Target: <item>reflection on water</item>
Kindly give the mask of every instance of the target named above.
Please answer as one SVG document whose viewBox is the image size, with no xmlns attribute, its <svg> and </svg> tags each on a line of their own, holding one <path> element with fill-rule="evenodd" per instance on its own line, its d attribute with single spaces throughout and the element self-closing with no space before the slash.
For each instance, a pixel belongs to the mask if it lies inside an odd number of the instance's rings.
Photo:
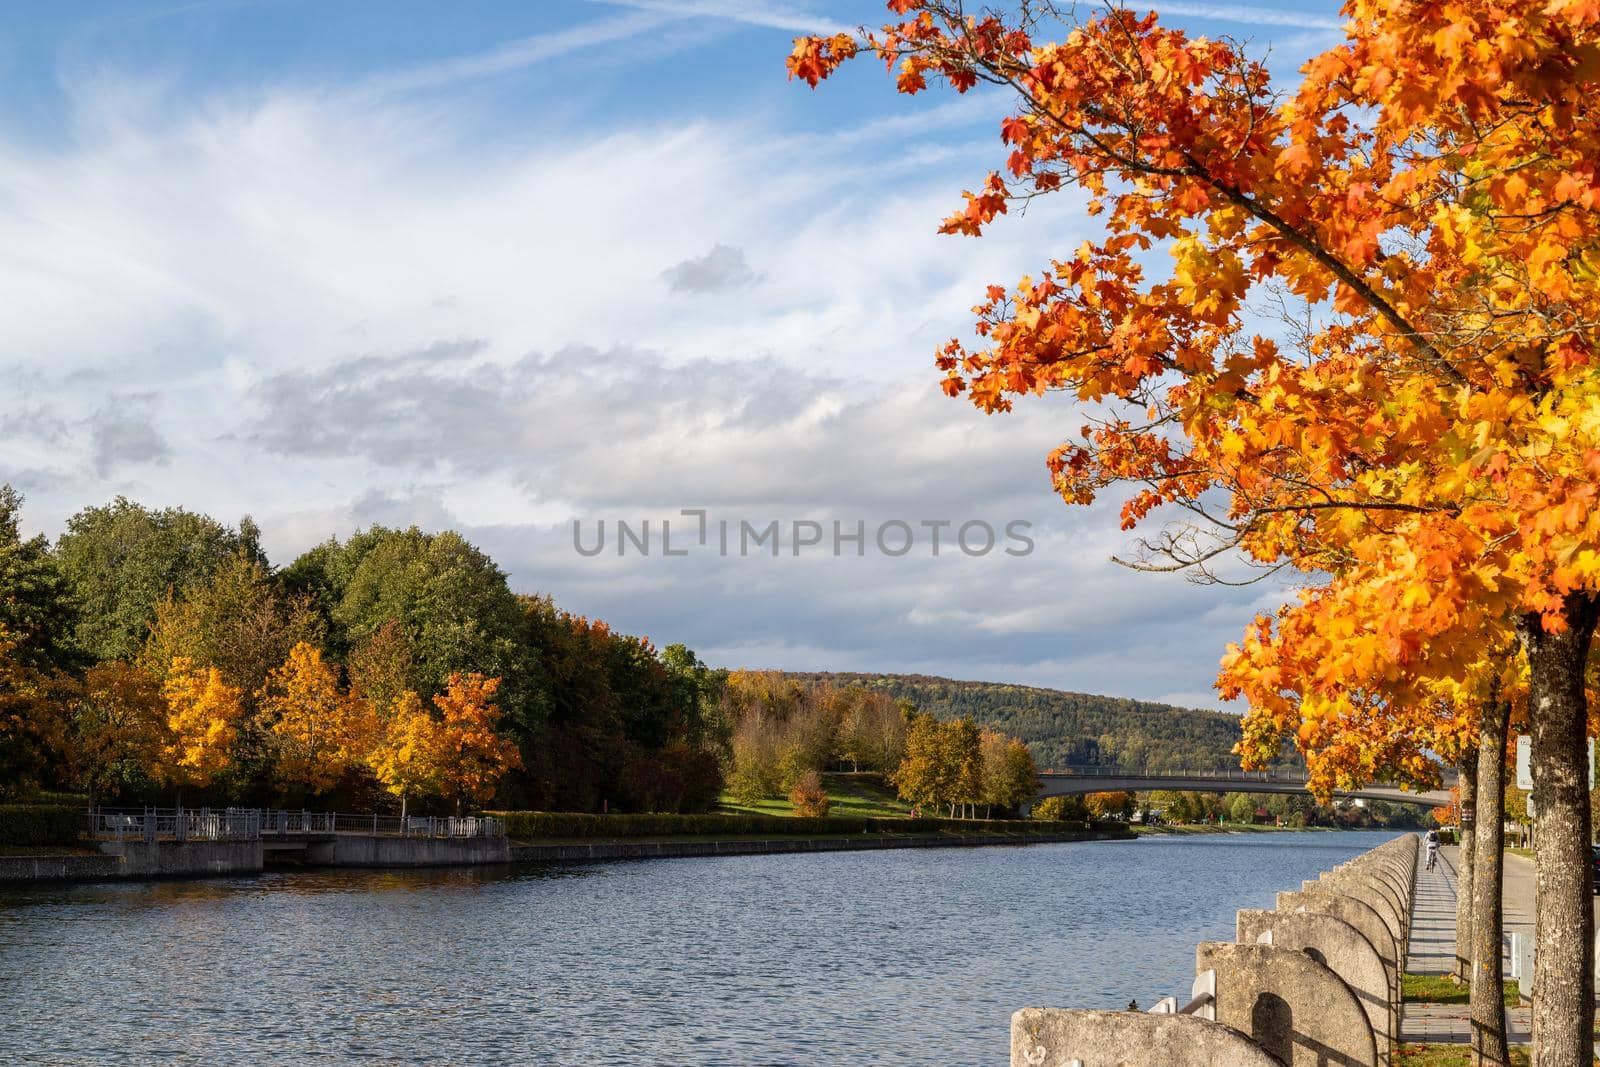
<svg viewBox="0 0 1600 1067">
<path fill-rule="evenodd" d="M 1004 1063 L 1010 1012 L 1024 1006 L 1122 1007 L 1189 988 L 1196 941 L 1232 938 L 1234 909 L 1272 906 L 1274 895 L 1385 839 L 1380 833 L 1248 835 L 998 848 L 759 856 L 426 872 L 294 871 L 247 878 L 0 891 L 0 1063 L 283 1063 L 311 1058 L 446 1063 Z"/>
</svg>

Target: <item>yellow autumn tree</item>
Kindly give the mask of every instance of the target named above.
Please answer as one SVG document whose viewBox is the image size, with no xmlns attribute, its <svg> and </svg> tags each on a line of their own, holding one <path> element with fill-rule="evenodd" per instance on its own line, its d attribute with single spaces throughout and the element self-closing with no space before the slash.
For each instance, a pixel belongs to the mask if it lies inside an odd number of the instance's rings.
<svg viewBox="0 0 1600 1067">
<path fill-rule="evenodd" d="M 297 642 L 283 664 L 271 671 L 260 694 L 260 706 L 275 745 L 276 773 L 283 783 L 303 785 L 313 793 L 323 793 L 333 788 L 350 768 L 364 764 L 379 732 L 376 717 L 368 702 L 341 688 L 336 671 L 314 645 Z"/>
<path fill-rule="evenodd" d="M 167 731 L 160 746 L 152 777 L 177 788 L 177 802 L 180 806 L 184 787 L 202 788 L 210 784 L 215 775 L 229 765 L 232 746 L 238 735 L 242 709 L 240 690 L 225 683 L 216 667 L 195 665 L 188 657 L 174 657 L 161 691 L 167 705 Z"/>
<path fill-rule="evenodd" d="M 489 799 L 505 773 L 523 766 L 516 744 L 495 730 L 502 713 L 494 699 L 501 680 L 476 673 L 451 673 L 444 693 L 434 695 L 433 702 L 441 714 L 440 784 L 444 795 L 455 798 L 458 809 L 464 799 L 479 803 Z"/>
<path fill-rule="evenodd" d="M 387 791 L 401 799 L 401 818 L 406 818 L 408 801 L 411 796 L 438 795 L 442 790 L 441 780 L 445 751 L 443 726 L 422 703 L 417 693 L 408 689 L 400 692 L 391 703 L 381 735 L 368 754 L 368 764 Z"/>
</svg>

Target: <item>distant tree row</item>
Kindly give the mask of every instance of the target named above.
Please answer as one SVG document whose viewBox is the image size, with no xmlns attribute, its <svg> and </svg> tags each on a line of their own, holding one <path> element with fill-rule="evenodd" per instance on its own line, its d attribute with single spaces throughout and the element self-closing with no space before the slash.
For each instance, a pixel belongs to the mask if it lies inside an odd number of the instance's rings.
<svg viewBox="0 0 1600 1067">
<path fill-rule="evenodd" d="M 0 794 L 17 795 L 42 787 L 81 789 L 102 797 L 148 800 L 165 791 L 198 802 L 372 804 L 380 797 L 565 809 L 696 810 L 714 803 L 722 787 L 721 678 L 680 645 L 658 651 L 649 641 L 558 610 L 547 598 L 515 596 L 495 563 L 457 534 L 376 528 L 315 547 L 281 570 L 270 566 L 248 517 L 234 528 L 180 508 L 150 509 L 124 499 L 78 512 L 55 543 L 19 535 L 20 495 L 0 486 Z"/>
<path fill-rule="evenodd" d="M 1126 820 L 1131 818 L 1136 809 L 1135 794 L 1123 791 L 1114 791 L 1076 795 L 1047 797 L 1032 808 L 1034 817 L 1040 819 L 1081 821 L 1087 819 L 1111 819 Z"/>
<path fill-rule="evenodd" d="M 1307 793 L 1284 794 L 1208 793 L 1185 791 L 1154 791 L 1140 796 L 1139 810 L 1157 815 L 1160 821 L 1178 824 L 1231 822 L 1244 824 L 1264 820 L 1290 827 L 1320 826 L 1344 828 L 1416 828 L 1424 823 L 1423 809 L 1410 806 L 1371 801 L 1360 804 L 1346 801 L 1325 805 L 1319 804 Z"/>
<path fill-rule="evenodd" d="M 1165 773 L 1185 771 L 1237 771 L 1240 762 L 1232 747 L 1241 740 L 1238 715 L 1127 699 L 997 683 L 961 681 L 922 675 L 804 674 L 795 676 L 803 682 L 862 687 L 911 704 L 942 719 L 970 718 L 1025 741 L 1042 767 L 1113 766 L 1141 773 Z M 1284 766 L 1302 766 L 1295 758 L 1286 755 Z"/>
</svg>

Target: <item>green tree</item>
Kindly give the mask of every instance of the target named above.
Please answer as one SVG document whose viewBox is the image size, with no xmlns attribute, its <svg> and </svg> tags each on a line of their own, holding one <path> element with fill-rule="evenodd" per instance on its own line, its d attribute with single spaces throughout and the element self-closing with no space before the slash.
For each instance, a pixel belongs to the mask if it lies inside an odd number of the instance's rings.
<svg viewBox="0 0 1600 1067">
<path fill-rule="evenodd" d="M 8 632 L 15 643 L 13 654 L 23 664 L 39 669 L 64 668 L 70 664 L 68 647 L 74 619 L 68 588 L 44 537 L 22 538 L 20 528 L 21 495 L 9 484 L 0 486 L 0 628 Z"/>
<path fill-rule="evenodd" d="M 1247 824 L 1253 822 L 1257 808 L 1255 801 L 1246 794 L 1239 793 L 1233 795 L 1228 804 L 1229 817 L 1234 823 Z"/>
<path fill-rule="evenodd" d="M 242 549 L 217 566 L 207 577 L 188 586 L 180 596 L 170 592 L 158 605 L 138 657 L 139 664 L 152 673 L 160 674 L 178 656 L 216 666 L 227 683 L 241 690 L 248 708 L 272 671 L 286 659 L 292 647 L 302 642 L 321 647 L 326 641 L 325 625 L 308 598 L 288 596 L 261 560 Z"/>
<path fill-rule="evenodd" d="M 119 496 L 111 504 L 83 509 L 68 521 L 67 529 L 57 541 L 55 555 L 77 614 L 72 640 L 76 648 L 95 661 L 130 659 L 137 653 L 157 615 L 158 606 L 171 594 L 179 596 L 208 579 L 241 552 L 259 558 L 255 527 L 246 518 L 236 532 L 206 516 L 175 508 L 152 510 Z"/>
<path fill-rule="evenodd" d="M 413 527 L 401 531 L 376 526 L 343 542 L 330 541 L 307 552 L 285 570 L 284 581 L 292 591 L 308 593 L 328 618 L 332 649 L 342 658 L 393 622 L 405 634 L 413 654 L 408 687 L 424 695 L 442 692 L 450 675 L 475 673 L 502 679 L 498 700 L 509 733 L 525 748 L 540 741 L 548 713 L 548 689 L 537 651 L 528 639 L 523 608 L 495 563 L 454 531 L 430 534 Z"/>
<path fill-rule="evenodd" d="M 28 664 L 17 653 L 19 644 L 0 627 L 0 799 L 25 798 L 41 786 L 53 783 L 66 761 L 68 746 L 67 722 L 63 710 L 72 705 L 77 693 L 69 678 L 57 672 L 46 673 Z"/>
</svg>

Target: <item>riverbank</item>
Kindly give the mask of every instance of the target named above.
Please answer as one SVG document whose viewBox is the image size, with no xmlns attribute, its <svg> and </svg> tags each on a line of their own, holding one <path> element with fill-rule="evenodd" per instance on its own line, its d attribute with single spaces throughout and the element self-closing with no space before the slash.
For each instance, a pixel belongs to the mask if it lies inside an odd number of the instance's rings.
<svg viewBox="0 0 1600 1067">
<path fill-rule="evenodd" d="M 1129 827 L 1134 836 L 1242 834 L 1320 832 L 1341 832 L 1341 828 L 1317 826 L 1287 827 L 1247 824 L 1198 824 L 1146 826 L 1140 825 Z"/>
<path fill-rule="evenodd" d="M 1134 839 L 1134 833 L 1105 829 L 1040 833 L 975 833 L 941 832 L 913 834 L 874 833 L 843 836 L 792 835 L 708 836 L 684 836 L 602 840 L 557 840 L 514 842 L 511 846 L 512 862 L 552 862 L 657 858 L 679 858 L 786 853 L 855 851 L 915 848 L 984 847 Z"/>
<path fill-rule="evenodd" d="M 383 863 L 372 858 L 330 865 L 394 870 L 424 866 L 503 866 L 508 864 L 880 850 L 889 849 L 987 847 L 1133 839 L 1135 835 L 1125 828 L 1103 827 L 1091 829 L 1024 833 L 937 831 L 914 833 L 691 835 L 634 837 L 536 839 L 510 842 L 504 854 L 432 863 Z M 264 869 L 259 848 L 252 863 L 230 865 L 174 863 L 169 856 L 163 864 L 130 865 L 123 855 L 106 855 L 83 849 L 52 851 L 44 849 L 13 850 L 12 854 L 0 854 L 0 883 L 13 885 L 56 882 L 90 882 L 152 878 L 196 878 L 255 874 Z M 188 848 L 167 842 L 163 850 L 169 854 Z M 312 859 L 303 866 L 323 867 Z"/>
</svg>

